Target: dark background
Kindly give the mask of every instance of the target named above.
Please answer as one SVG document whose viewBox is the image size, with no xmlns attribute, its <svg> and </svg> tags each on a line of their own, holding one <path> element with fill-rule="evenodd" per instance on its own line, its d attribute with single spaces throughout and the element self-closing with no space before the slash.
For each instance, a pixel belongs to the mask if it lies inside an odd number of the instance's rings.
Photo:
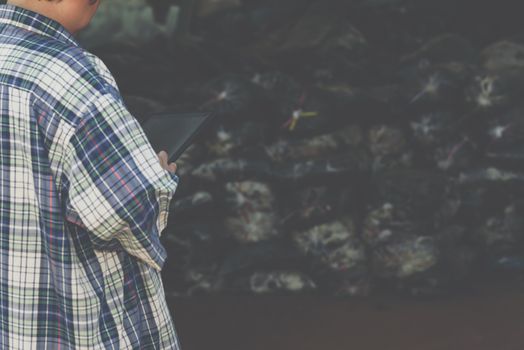
<svg viewBox="0 0 524 350">
<path fill-rule="evenodd" d="M 177 162 L 181 181 L 173 200 L 168 227 L 161 238 L 170 255 L 162 273 L 168 296 L 217 295 L 304 294 L 347 297 L 386 294 L 419 297 L 448 296 L 473 293 L 475 289 L 501 281 L 520 283 L 524 263 L 522 205 L 523 126 L 524 50 L 520 15 L 515 2 L 449 1 L 307 1 L 204 0 L 198 1 L 140 1 L 103 3 L 95 20 L 79 39 L 104 61 L 113 73 L 131 112 L 143 123 L 153 111 L 213 111 L 217 118 L 201 137 Z M 178 10 L 177 30 L 169 32 L 169 27 L 172 5 Z M 98 30 L 106 35 L 90 35 Z"/>
</svg>

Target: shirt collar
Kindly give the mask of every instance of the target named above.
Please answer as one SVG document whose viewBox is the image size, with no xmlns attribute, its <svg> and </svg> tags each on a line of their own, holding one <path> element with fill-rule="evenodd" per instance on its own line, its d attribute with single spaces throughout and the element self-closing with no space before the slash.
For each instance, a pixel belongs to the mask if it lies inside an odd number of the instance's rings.
<svg viewBox="0 0 524 350">
<path fill-rule="evenodd" d="M 25 8 L 10 4 L 2 4 L 0 7 L 0 24 L 5 24 L 12 25 L 50 37 L 77 46 L 81 46 L 78 42 L 68 30 L 61 24 L 59 22 L 44 15 Z"/>
</svg>

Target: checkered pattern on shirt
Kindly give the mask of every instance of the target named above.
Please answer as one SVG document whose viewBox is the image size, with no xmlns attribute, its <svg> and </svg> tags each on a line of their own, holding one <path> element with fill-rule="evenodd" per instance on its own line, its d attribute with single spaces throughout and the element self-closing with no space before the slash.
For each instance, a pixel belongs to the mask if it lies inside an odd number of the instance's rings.
<svg viewBox="0 0 524 350">
<path fill-rule="evenodd" d="M 166 302 L 160 273 L 167 253 L 158 239 L 167 222 L 169 203 L 178 185 L 179 177 L 162 168 L 155 153 L 137 121 L 127 110 L 112 75 L 100 59 L 82 48 L 71 34 L 59 23 L 38 13 L 12 5 L 0 5 L 0 349 L 179 349 L 178 339 Z"/>
</svg>

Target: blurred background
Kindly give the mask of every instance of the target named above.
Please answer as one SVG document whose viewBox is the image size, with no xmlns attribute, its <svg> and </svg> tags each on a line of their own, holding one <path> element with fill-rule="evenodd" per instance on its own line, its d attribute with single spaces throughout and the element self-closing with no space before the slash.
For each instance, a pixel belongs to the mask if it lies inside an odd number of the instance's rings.
<svg viewBox="0 0 524 350">
<path fill-rule="evenodd" d="M 162 239 L 169 256 L 161 275 L 184 350 L 219 349 L 522 349 L 524 265 L 524 26 L 517 2 L 458 0 L 104 0 L 91 25 L 78 37 L 84 46 L 104 61 L 115 77 L 130 111 L 141 122 L 159 111 L 214 111 L 217 117 L 204 134 L 177 162 L 180 181 Z"/>
</svg>

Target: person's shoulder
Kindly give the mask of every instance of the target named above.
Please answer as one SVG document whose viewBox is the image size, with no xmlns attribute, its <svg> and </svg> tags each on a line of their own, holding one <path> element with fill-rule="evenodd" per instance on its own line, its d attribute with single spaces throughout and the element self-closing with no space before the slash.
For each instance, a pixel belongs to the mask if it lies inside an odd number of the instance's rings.
<svg viewBox="0 0 524 350">
<path fill-rule="evenodd" d="M 112 74 L 106 65 L 101 58 L 90 52 L 86 50 L 83 50 L 83 53 L 86 59 L 88 60 L 90 69 L 93 69 L 97 74 L 100 77 L 105 81 L 106 85 L 118 91 L 118 86 Z"/>
<path fill-rule="evenodd" d="M 33 93 L 35 100 L 34 108 L 46 110 L 57 116 L 69 125 L 76 125 L 92 104 L 108 95 L 118 100 L 121 98 L 116 82 L 108 68 L 99 57 L 79 46 L 71 45 L 51 39 L 46 45 L 45 49 L 48 53 L 45 58 L 40 58 L 40 62 L 34 64 L 47 67 L 34 78 Z"/>
<path fill-rule="evenodd" d="M 67 75 L 74 76 L 76 81 L 87 86 L 92 90 L 105 90 L 108 88 L 118 89 L 115 79 L 107 67 L 99 57 L 80 46 L 77 46 L 51 39 L 44 49 L 47 53 L 46 62 L 46 66 L 54 69 L 46 69 L 47 73 L 54 76 L 59 75 L 61 72 Z M 70 83 L 70 81 L 64 81 Z"/>
<path fill-rule="evenodd" d="M 6 26 L 2 29 L 5 35 L 0 36 L 0 45 L 3 49 L 0 53 L 0 75 L 7 77 L 1 80 L 7 83 L 15 78 L 22 81 L 27 88 L 33 87 L 43 93 L 49 92 L 75 89 L 82 92 L 82 90 L 99 91 L 110 89 L 119 90 L 111 73 L 100 58 L 86 50 L 78 41 L 74 42 L 66 38 L 62 39 L 19 28 L 15 26 Z"/>
</svg>

